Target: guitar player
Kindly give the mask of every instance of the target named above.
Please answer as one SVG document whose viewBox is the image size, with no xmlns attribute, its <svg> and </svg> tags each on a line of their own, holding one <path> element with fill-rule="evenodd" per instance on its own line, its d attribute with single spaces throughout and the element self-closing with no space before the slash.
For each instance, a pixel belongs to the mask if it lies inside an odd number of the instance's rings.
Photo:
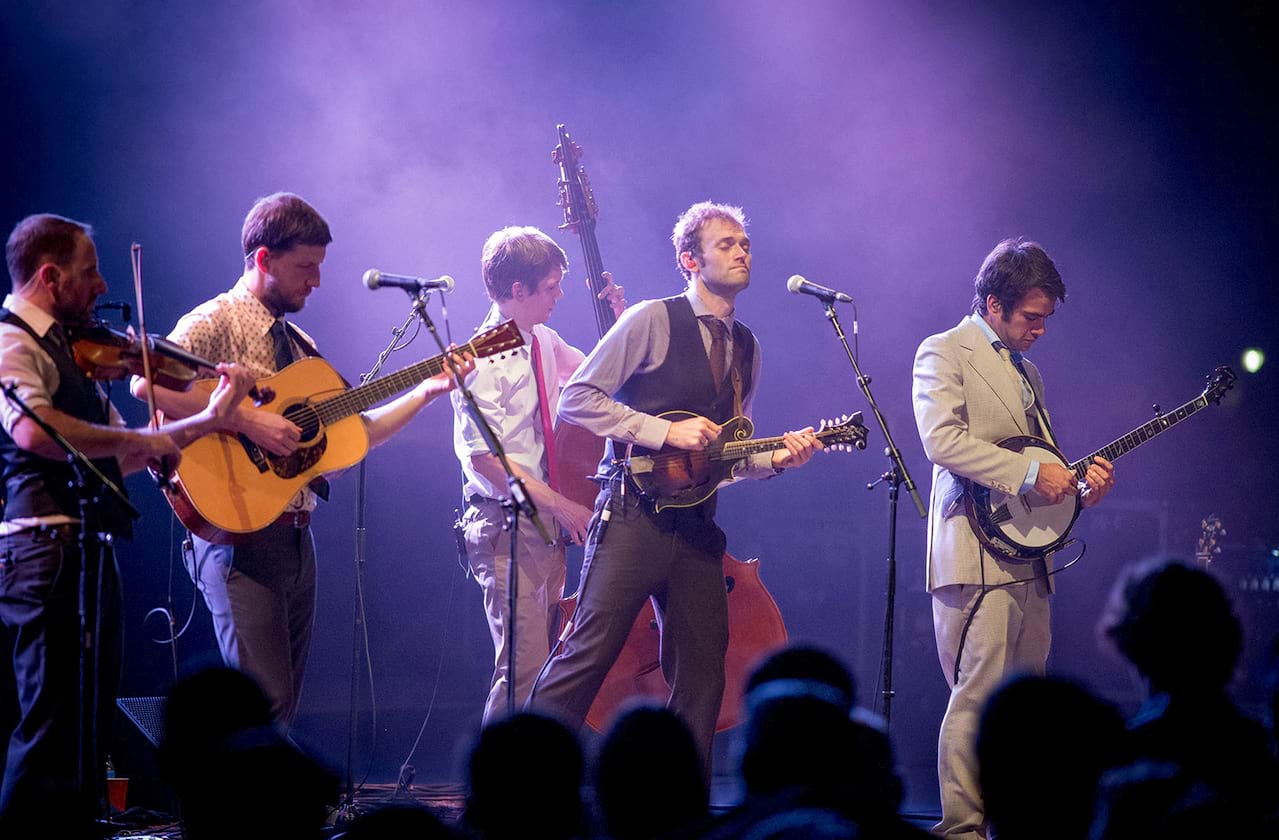
<svg viewBox="0 0 1279 840">
<path fill-rule="evenodd" d="M 952 694 L 940 729 L 938 767 L 943 818 L 933 831 L 944 838 L 985 838 L 987 827 L 978 785 L 973 743 L 982 704 L 1004 677 L 1015 670 L 1044 671 L 1050 643 L 1049 581 L 1045 562 L 1013 563 L 983 550 L 964 513 L 959 476 L 1006 494 L 1036 492 L 1054 504 L 1077 492 L 1084 508 L 1097 503 L 1114 487 L 1113 465 L 1099 457 L 1089 466 L 1082 486 L 1068 468 L 996 446 L 1004 438 L 1030 434 L 1055 442 L 1050 418 L 1043 404 L 1043 382 L 1036 367 L 1021 356 L 1042 336 L 1057 301 L 1065 300 L 1065 286 L 1052 260 L 1038 244 L 1021 238 L 1001 241 L 984 261 L 976 277 L 972 313 L 951 330 L 924 339 L 915 357 L 913 381 L 914 413 L 923 448 L 934 465 L 927 542 L 927 587 L 933 598 L 934 627 L 940 662 Z"/>
<path fill-rule="evenodd" d="M 296 714 L 310 642 L 315 612 L 315 547 L 309 523 L 319 495 L 327 496 L 327 484 L 319 478 L 297 494 L 280 518 L 233 546 L 214 544 L 193 536 L 194 550 L 187 558 L 188 570 L 209 607 L 222 657 L 227 664 L 247 672 L 259 682 L 269 698 L 274 718 L 287 729 Z M 327 221 L 299 196 L 282 192 L 260 198 L 248 213 L 241 230 L 245 273 L 230 290 L 196 307 L 181 318 L 168 338 L 193 353 L 234 360 L 261 379 L 306 356 L 316 355 L 313 340 L 284 317 L 302 310 L 310 294 L 320 286 L 320 267 L 332 238 Z M 363 413 L 370 448 L 388 440 L 433 400 L 452 389 L 452 379 L 441 372 L 391 402 Z M 244 404 L 238 410 L 238 431 L 272 454 L 287 455 L 298 448 L 301 430 L 283 416 Z M 156 386 L 156 403 L 168 416 L 181 418 L 191 412 L 194 392 L 178 392 Z M 468 373 L 474 364 L 468 360 L 458 366 L 461 373 Z M 134 380 L 134 394 L 144 396 L 143 383 Z"/>
<path fill-rule="evenodd" d="M 760 369 L 760 350 L 752 333 L 733 317 L 735 297 L 749 285 L 751 256 L 742 209 L 704 201 L 689 208 L 676 223 L 673 236 L 677 264 L 688 283 L 684 294 L 630 306 L 573 375 L 560 397 L 559 416 L 611 441 L 597 472 L 601 487 L 587 536 L 586 553 L 573 629 L 559 653 L 547 661 L 532 690 L 528 706 L 554 714 L 579 729 L 645 600 L 653 597 L 661 629 L 661 663 L 667 683 L 674 687 L 669 706 L 689 724 L 709 774 L 712 739 L 724 689 L 724 661 L 727 644 L 727 601 L 721 565 L 726 539 L 714 520 L 715 496 L 694 507 L 654 512 L 614 463 L 625 443 L 699 451 L 717 438 L 723 422 L 749 411 Z M 735 477 L 761 478 L 806 463 L 820 446 L 810 428 L 786 434 L 786 449 L 755 456 Z M 674 423 L 655 415 L 679 408 L 699 415 Z"/>
</svg>

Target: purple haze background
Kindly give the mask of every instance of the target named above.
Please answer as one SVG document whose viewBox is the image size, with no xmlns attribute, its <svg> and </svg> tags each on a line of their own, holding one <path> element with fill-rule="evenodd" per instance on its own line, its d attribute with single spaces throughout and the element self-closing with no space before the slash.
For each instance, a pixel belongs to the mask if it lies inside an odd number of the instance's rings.
<svg viewBox="0 0 1279 840">
<path fill-rule="evenodd" d="M 635 301 L 679 290 L 668 231 L 680 210 L 705 197 L 742 204 L 753 221 L 754 284 L 737 309 L 763 343 L 764 375 L 755 421 L 767 434 L 866 406 L 817 304 L 784 292 L 792 272 L 848 291 L 858 300 L 861 363 L 925 497 L 930 475 L 910 415 L 910 366 L 917 342 L 966 314 L 977 264 L 1000 237 L 1025 234 L 1044 243 L 1070 290 L 1033 358 L 1044 372 L 1057 430 L 1076 458 L 1199 392 L 1204 374 L 1254 343 L 1276 352 L 1274 262 L 1275 27 L 1263 13 L 1129 5 L 706 2 L 443 3 L 227 2 L 196 9 L 155 2 L 46 2 L 2 9 L 7 176 L 4 225 L 32 212 L 54 211 L 92 222 L 113 298 L 129 299 L 128 242 L 144 244 L 149 327 L 164 333 L 183 311 L 231 285 L 240 272 L 239 225 L 255 197 L 284 188 L 307 197 L 335 230 L 320 289 L 297 318 L 350 380 L 368 368 L 408 309 L 399 293 L 368 294 L 358 281 L 365 268 L 458 278 L 448 309 L 453 337 L 466 335 L 488 309 L 477 267 L 482 240 L 502 224 L 536 224 L 556 236 L 571 258 L 570 290 L 551 323 L 579 347 L 595 340 L 574 235 L 556 234 L 554 124 L 564 121 L 580 145 L 601 208 L 598 235 L 604 261 Z M 450 526 L 459 488 L 447 405 L 438 403 L 369 459 L 367 604 L 380 719 L 373 775 L 393 776 L 432 697 L 436 705 L 414 764 L 445 778 L 476 727 L 492 658 L 477 589 L 457 571 Z M 1089 557 L 1059 579 L 1053 667 L 1082 677 L 1115 701 L 1131 705 L 1137 686 L 1092 640 L 1097 611 L 1119 565 L 1158 549 L 1190 553 L 1203 514 L 1226 515 L 1233 551 L 1252 554 L 1278 540 L 1272 482 L 1279 454 L 1262 412 L 1276 403 L 1274 364 L 1241 381 L 1225 403 L 1121 463 L 1114 497 L 1079 523 Z M 763 577 L 787 618 L 792 636 L 836 649 L 856 671 L 862 703 L 876 702 L 887 543 L 886 493 L 863 488 L 884 469 L 878 429 L 867 452 L 821 458 L 807 469 L 726 492 L 720 515 L 735 555 L 761 558 Z M 933 808 L 935 737 L 947 694 L 933 651 L 929 599 L 922 589 L 924 527 L 906 501 L 900 515 L 894 733 L 911 804 Z M 315 528 L 320 551 L 319 618 L 297 737 L 335 766 L 344 759 L 349 674 L 355 472 L 342 477 Z M 130 486 L 150 516 L 140 539 L 124 551 L 131 649 L 124 693 L 157 694 L 168 683 L 168 654 L 145 638 L 162 630 L 142 617 L 163 600 L 170 574 L 169 527 L 157 494 L 135 479 Z M 179 650 L 190 661 L 213 646 L 202 604 Z M 179 568 L 171 588 L 183 616 L 193 594 Z M 389 363 L 398 368 L 431 352 L 424 338 Z M 119 388 L 116 401 L 136 420 L 142 410 Z"/>
</svg>

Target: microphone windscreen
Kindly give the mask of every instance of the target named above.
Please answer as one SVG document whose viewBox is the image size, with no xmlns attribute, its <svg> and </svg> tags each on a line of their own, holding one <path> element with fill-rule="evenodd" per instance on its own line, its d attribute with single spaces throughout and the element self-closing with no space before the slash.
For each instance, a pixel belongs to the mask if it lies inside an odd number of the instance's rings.
<svg viewBox="0 0 1279 840">
<path fill-rule="evenodd" d="M 370 269 L 363 274 L 363 284 L 370 290 L 375 290 L 379 287 L 380 281 L 380 271 L 374 269 Z"/>
<path fill-rule="evenodd" d="M 446 293 L 451 292 L 455 287 L 455 279 L 448 275 L 444 275 L 439 278 L 441 282 L 441 290 Z"/>
<path fill-rule="evenodd" d="M 807 281 L 803 276 L 797 274 L 791 276 L 788 280 L 786 285 L 788 290 L 792 293 L 799 293 L 802 287 Z"/>
</svg>

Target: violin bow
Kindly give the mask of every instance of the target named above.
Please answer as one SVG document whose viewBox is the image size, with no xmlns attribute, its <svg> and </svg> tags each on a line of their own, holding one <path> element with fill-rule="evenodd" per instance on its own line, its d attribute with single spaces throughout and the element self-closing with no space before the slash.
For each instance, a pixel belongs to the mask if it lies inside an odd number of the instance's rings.
<svg viewBox="0 0 1279 840">
<path fill-rule="evenodd" d="M 143 365 L 143 377 L 146 382 L 146 391 L 150 428 L 159 429 L 159 415 L 154 396 L 149 334 L 146 325 L 143 301 L 141 267 L 142 257 L 142 245 L 134 241 L 131 245 L 131 265 L 134 284 L 135 300 L 140 334 L 139 347 Z M 160 468 L 155 477 L 158 485 L 163 489 L 169 489 L 169 468 L 166 459 L 161 459 Z"/>
</svg>

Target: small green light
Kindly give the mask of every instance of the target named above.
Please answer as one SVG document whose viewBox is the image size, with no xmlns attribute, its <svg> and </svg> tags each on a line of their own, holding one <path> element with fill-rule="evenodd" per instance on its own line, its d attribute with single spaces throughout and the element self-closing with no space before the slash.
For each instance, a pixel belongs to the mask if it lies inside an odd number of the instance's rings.
<svg viewBox="0 0 1279 840">
<path fill-rule="evenodd" d="M 1241 364 L 1244 370 L 1249 373 L 1257 373 L 1263 365 L 1265 361 L 1265 353 L 1259 348 L 1253 347 L 1245 350 L 1242 355 L 1241 360 Z"/>
</svg>

